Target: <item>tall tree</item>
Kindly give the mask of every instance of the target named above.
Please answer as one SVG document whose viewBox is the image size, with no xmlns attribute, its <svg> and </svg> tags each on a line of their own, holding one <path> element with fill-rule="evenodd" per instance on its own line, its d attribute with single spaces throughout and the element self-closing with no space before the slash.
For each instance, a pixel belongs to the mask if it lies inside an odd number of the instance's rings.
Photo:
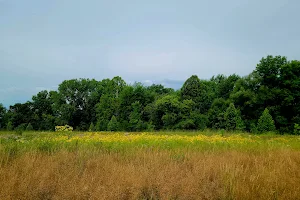
<svg viewBox="0 0 300 200">
<path fill-rule="evenodd" d="M 300 74 L 300 61 L 292 61 L 287 64 L 281 67 L 280 75 L 280 86 L 281 90 L 280 97 L 281 100 L 280 105 L 280 115 L 287 121 L 284 123 L 280 123 L 281 129 L 282 130 L 282 126 L 286 127 L 285 130 L 289 132 L 292 132 L 294 124 L 296 123 L 300 124 L 300 78 L 299 80 Z"/>
<path fill-rule="evenodd" d="M 138 101 L 137 101 L 132 104 L 132 111 L 129 116 L 129 126 L 131 131 L 140 131 L 144 129 L 146 129 L 144 122 L 142 120 L 142 106 L 140 102 Z"/>
<path fill-rule="evenodd" d="M 192 100 L 195 102 L 196 106 L 195 108 L 200 112 L 202 113 L 206 113 L 210 105 L 208 104 L 210 104 L 208 96 L 207 88 L 203 81 L 199 81 L 201 80 L 195 75 L 192 76 L 186 80 L 182 87 L 180 92 L 182 101 L 183 100 Z"/>
<path fill-rule="evenodd" d="M 87 131 L 89 123 L 92 119 L 91 115 L 94 115 L 94 105 L 91 105 L 96 103 L 93 98 L 95 96 L 99 96 L 94 94 L 98 92 L 98 84 L 99 84 L 96 80 L 92 79 L 93 80 L 87 79 L 73 79 L 64 81 L 59 85 L 58 92 L 60 103 L 61 110 L 67 111 L 68 115 L 65 115 L 63 121 L 67 121 L 70 125 Z"/>
<path fill-rule="evenodd" d="M 169 129 L 173 129 L 175 125 L 179 122 L 180 118 L 179 113 L 180 115 L 181 104 L 177 96 L 173 95 L 166 95 L 159 99 L 155 102 L 154 113 L 152 120 L 154 125 L 156 129 L 163 129 L 161 128 Z"/>
<path fill-rule="evenodd" d="M 274 56 L 269 55 L 265 58 L 262 58 L 256 68 L 255 73 L 256 71 L 261 78 L 261 85 L 264 85 L 268 87 L 272 87 L 273 88 L 278 87 L 279 83 L 280 74 L 280 70 L 282 66 L 288 63 L 287 59 L 286 57 L 278 56 L 272 57 Z"/>
<path fill-rule="evenodd" d="M 216 84 L 216 88 L 215 93 L 216 91 L 216 96 L 217 98 L 221 98 L 228 99 L 230 95 L 234 88 L 235 84 L 240 78 L 238 75 L 234 74 L 227 77 L 223 75 L 217 75 L 217 76 L 212 78 L 211 81 L 215 83 Z"/>
<path fill-rule="evenodd" d="M 153 102 L 155 97 L 153 93 L 152 93 L 148 90 L 143 85 L 139 83 L 135 83 L 134 85 L 129 85 L 124 87 L 124 88 L 120 94 L 120 98 L 119 121 L 120 121 L 122 125 L 122 129 L 126 130 L 130 130 L 125 127 L 129 127 L 128 122 L 129 124 L 129 117 L 132 111 L 132 107 L 133 103 L 138 102 L 139 102 L 141 109 L 143 110 L 146 105 Z"/>
<path fill-rule="evenodd" d="M 32 123 L 35 128 L 35 129 L 46 130 L 53 130 L 55 125 L 54 122 L 54 118 L 52 117 L 54 113 L 52 108 L 53 102 L 51 98 L 50 99 L 50 94 L 48 91 L 44 90 L 45 91 L 42 91 L 32 97 L 32 103 L 34 115 L 34 119 Z M 51 117 L 51 121 L 50 119 Z"/>
<path fill-rule="evenodd" d="M 208 112 L 209 126 L 210 128 L 217 129 L 221 129 L 225 128 L 226 124 L 225 115 L 226 109 L 228 108 L 229 104 L 229 102 L 222 98 L 219 98 L 214 100 L 211 107 Z"/>
<path fill-rule="evenodd" d="M 114 116 L 118 116 L 119 104 L 120 104 L 119 99 L 112 97 L 108 94 L 103 94 L 105 95 L 102 95 L 99 102 L 96 106 L 97 119 L 97 123 L 96 128 L 97 126 L 97 131 L 103 131 L 107 130 L 107 126 L 113 115 Z"/>
<path fill-rule="evenodd" d="M 19 103 L 9 107 L 8 114 L 9 118 L 8 121 L 12 123 L 12 127 L 17 127 L 22 124 L 27 124 L 33 121 L 34 114 L 33 113 L 33 107 L 31 102 L 27 102 L 23 104 Z"/>
</svg>

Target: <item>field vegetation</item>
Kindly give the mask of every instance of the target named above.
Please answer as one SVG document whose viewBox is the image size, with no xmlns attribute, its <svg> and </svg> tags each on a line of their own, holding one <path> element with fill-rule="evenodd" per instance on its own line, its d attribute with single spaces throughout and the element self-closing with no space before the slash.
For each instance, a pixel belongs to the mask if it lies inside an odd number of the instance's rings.
<svg viewBox="0 0 300 200">
<path fill-rule="evenodd" d="M 135 133 L 127 132 L 35 132 L 29 131 L 21 132 L 0 132 L 0 199 L 297 199 L 300 195 L 300 136 L 278 135 L 273 133 L 257 135 L 239 132 L 212 131 L 207 130 L 200 132 L 182 132 L 184 131 Z"/>
<path fill-rule="evenodd" d="M 55 91 L 40 91 L 29 101 L 5 107 L 0 102 L 0 170 L 0 199 L 160 199 L 300 199 L 300 60 L 289 60 L 283 56 L 269 56 L 261 59 L 252 73 L 244 77 L 234 74 L 228 76 L 220 74 L 205 80 L 193 75 L 184 82 L 181 88 L 168 88 L 160 84 L 144 85 L 140 83 L 128 84 L 119 76 L 109 79 L 98 80 L 92 79 L 78 79 L 64 80 Z"/>
<path fill-rule="evenodd" d="M 255 133 L 262 133 L 272 131 L 281 134 L 300 134 L 299 128 L 300 122 L 300 84 L 299 80 L 300 74 L 300 61 L 290 60 L 283 56 L 268 56 L 261 59 L 253 72 L 244 77 L 234 74 L 227 76 L 221 74 L 214 76 L 207 80 L 201 79 L 196 75 L 189 77 L 183 84 L 181 88 L 167 88 L 161 84 L 144 85 L 140 83 L 128 84 L 119 76 L 109 79 L 98 80 L 92 79 L 78 79 L 64 80 L 58 87 L 57 91 L 41 91 L 32 97 L 32 100 L 24 103 L 17 103 L 6 108 L 0 103 L 0 129 L 21 131 L 25 130 L 54 131 L 55 126 L 71 125 L 76 131 L 115 131 L 134 132 L 168 130 L 202 130 L 207 129 L 248 132 Z"/>
</svg>

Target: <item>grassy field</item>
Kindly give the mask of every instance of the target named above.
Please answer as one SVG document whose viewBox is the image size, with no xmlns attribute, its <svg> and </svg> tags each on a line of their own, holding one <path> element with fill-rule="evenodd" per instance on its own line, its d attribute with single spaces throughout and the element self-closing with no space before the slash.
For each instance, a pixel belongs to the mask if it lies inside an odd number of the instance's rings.
<svg viewBox="0 0 300 200">
<path fill-rule="evenodd" d="M 205 132 L 166 132 L 144 133 L 78 132 L 61 133 L 55 132 L 25 132 L 20 135 L 10 132 L 0 132 L 0 199 L 300 199 L 300 136 L 264 134 L 260 135 L 207 131 Z"/>
</svg>

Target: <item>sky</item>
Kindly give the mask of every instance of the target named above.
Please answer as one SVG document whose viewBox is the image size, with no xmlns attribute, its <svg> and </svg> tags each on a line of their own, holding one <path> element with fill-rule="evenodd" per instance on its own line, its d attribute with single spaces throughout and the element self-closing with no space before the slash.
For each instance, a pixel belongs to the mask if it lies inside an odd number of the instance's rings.
<svg viewBox="0 0 300 200">
<path fill-rule="evenodd" d="M 7 107 L 18 102 L 22 103 L 31 100 L 31 96 L 42 90 L 56 90 L 59 84 L 64 80 L 79 78 L 94 78 L 98 80 L 120 76 L 128 83 L 141 82 L 147 85 L 155 83 L 178 89 L 186 79 L 195 74 L 202 79 L 208 79 L 214 75 L 221 74 L 229 75 L 234 73 L 243 76 L 252 72 L 261 58 L 270 55 L 279 55 L 286 56 L 290 60 L 300 60 L 300 28 L 299 24 L 300 14 L 300 0 L 198 0 L 153 0 L 149 1 L 117 0 L 53 0 L 49 1 L 33 0 L 0 0 L 0 102 Z"/>
</svg>

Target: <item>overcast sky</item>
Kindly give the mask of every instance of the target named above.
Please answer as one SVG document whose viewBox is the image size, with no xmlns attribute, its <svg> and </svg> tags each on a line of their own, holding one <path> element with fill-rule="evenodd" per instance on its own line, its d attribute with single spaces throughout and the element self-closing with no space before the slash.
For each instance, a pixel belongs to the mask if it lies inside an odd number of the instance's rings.
<svg viewBox="0 0 300 200">
<path fill-rule="evenodd" d="M 163 83 L 170 87 L 178 88 L 183 81 L 194 74 L 203 79 L 207 79 L 216 74 L 232 74 L 247 75 L 253 70 L 261 58 L 269 54 L 286 56 L 290 59 L 300 59 L 300 0 L 194 0 L 151 0 L 147 1 L 139 0 L 135 1 L 127 0 L 53 0 L 49 1 L 35 0 L 0 0 L 0 102 L 7 106 L 14 103 L 30 100 L 32 95 L 44 89 L 55 90 L 63 80 L 75 78 L 94 78 L 98 80 L 120 76 L 127 82 L 141 81 L 147 84 L 154 83 Z"/>
</svg>

